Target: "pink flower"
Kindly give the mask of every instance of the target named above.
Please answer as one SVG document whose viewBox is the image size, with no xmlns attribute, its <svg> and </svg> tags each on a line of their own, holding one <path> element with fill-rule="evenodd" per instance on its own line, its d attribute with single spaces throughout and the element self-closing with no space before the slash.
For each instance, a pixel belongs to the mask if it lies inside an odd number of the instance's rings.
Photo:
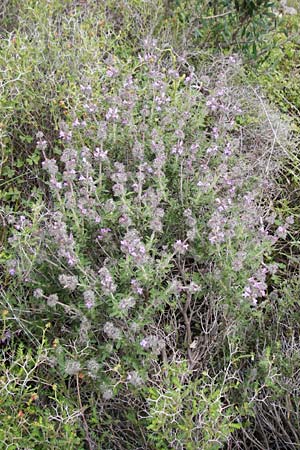
<svg viewBox="0 0 300 450">
<path fill-rule="evenodd" d="M 177 240 L 173 245 L 173 247 L 176 253 L 183 255 L 185 254 L 188 249 L 189 245 L 180 240 Z"/>
</svg>

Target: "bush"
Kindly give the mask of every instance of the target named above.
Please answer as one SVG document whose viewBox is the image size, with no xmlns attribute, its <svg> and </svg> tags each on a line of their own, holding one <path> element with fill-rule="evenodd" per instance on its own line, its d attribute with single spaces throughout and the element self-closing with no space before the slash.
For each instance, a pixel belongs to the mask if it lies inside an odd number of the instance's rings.
<svg viewBox="0 0 300 450">
<path fill-rule="evenodd" d="M 107 447 L 116 446 L 121 436 L 129 449 L 141 441 L 144 432 L 133 429 L 136 422 L 149 430 L 144 442 L 155 442 L 156 448 L 199 448 L 221 448 L 234 430 L 239 428 L 246 406 L 238 400 L 238 393 L 245 377 L 237 366 L 239 359 L 250 366 L 257 336 L 256 327 L 269 303 L 267 288 L 277 268 L 271 261 L 272 249 L 279 238 L 284 238 L 292 219 L 287 218 L 284 223 L 273 218 L 267 199 L 275 188 L 272 178 L 281 167 L 283 142 L 287 142 L 286 126 L 269 108 L 257 92 L 251 96 L 240 83 L 239 61 L 233 57 L 215 62 L 215 75 L 211 77 L 212 67 L 203 68 L 202 73 L 196 73 L 188 62 L 147 39 L 140 54 L 128 61 L 110 57 L 91 77 L 86 77 L 76 89 L 78 100 L 66 112 L 64 121 L 60 122 L 58 155 L 54 159 L 48 139 L 41 130 L 33 138 L 39 151 L 43 155 L 42 167 L 48 178 L 43 194 L 31 199 L 31 212 L 19 215 L 8 214 L 7 221 L 15 230 L 9 241 L 15 255 L 5 263 L 12 283 L 24 286 L 24 293 L 7 290 L 4 296 L 28 335 L 28 342 L 42 337 L 43 323 L 51 322 L 47 338 L 55 344 L 50 353 L 58 374 L 69 382 L 82 380 L 81 397 L 100 413 L 99 421 L 93 425 L 92 412 L 82 415 L 87 442 L 102 442 L 100 437 L 115 425 Z M 281 145 L 273 142 L 272 126 L 277 128 Z M 129 422 L 129 431 L 124 435 L 123 424 Z M 91 392 L 95 392 L 96 398 L 88 401 Z M 263 192 L 265 202 L 258 201 Z"/>
</svg>

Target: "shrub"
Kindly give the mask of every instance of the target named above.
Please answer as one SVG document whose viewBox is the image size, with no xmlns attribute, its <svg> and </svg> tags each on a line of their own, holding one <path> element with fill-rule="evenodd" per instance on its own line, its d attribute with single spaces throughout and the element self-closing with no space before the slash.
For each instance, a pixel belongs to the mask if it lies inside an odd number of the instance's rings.
<svg viewBox="0 0 300 450">
<path fill-rule="evenodd" d="M 183 58 L 177 57 L 170 48 L 161 48 L 149 38 L 137 56 L 127 61 L 110 56 L 75 88 L 77 101 L 68 108 L 59 128 L 57 156 L 53 157 L 51 145 L 43 131 L 32 136 L 42 157 L 42 167 L 48 180 L 44 185 L 44 193 L 31 198 L 31 210 L 21 215 L 8 214 L 5 221 L 15 230 L 9 241 L 14 255 L 5 264 L 11 287 L 3 295 L 30 343 L 34 339 L 41 340 L 44 322 L 51 322 L 48 338 L 53 345 L 49 352 L 57 373 L 72 386 L 71 400 L 77 398 L 76 389 L 80 386 L 81 416 L 87 444 L 91 449 L 94 441 L 104 448 L 117 447 L 120 438 L 129 449 L 137 445 L 178 448 L 221 448 L 251 409 L 262 389 L 249 385 L 250 395 L 241 401 L 239 394 L 253 367 L 252 356 L 257 338 L 257 325 L 269 304 L 268 289 L 277 268 L 272 262 L 272 248 L 286 234 L 293 218 L 277 219 L 269 208 L 269 201 L 276 186 L 272 180 L 286 155 L 284 151 L 288 138 L 285 124 L 266 104 L 257 90 L 250 97 L 248 88 L 241 85 L 239 60 L 235 57 L 220 59 L 199 73 Z M 107 447 L 102 438 L 108 434 L 110 439 Z M 90 409 L 82 413 L 85 401 Z M 273 133 L 274 127 L 278 130 L 276 142 Z M 239 368 L 239 361 L 243 361 L 244 369 Z"/>
<path fill-rule="evenodd" d="M 262 41 L 273 22 L 272 5 L 262 2 L 155 2 L 131 0 L 96 2 L 30 0 L 16 5 L 5 3 L 7 15 L 0 15 L 1 53 L 5 89 L 1 98 L 2 168 L 1 190 L 3 231 L 0 238 L 6 245 L 0 255 L 1 269 L 0 301 L 2 312 L 0 343 L 2 353 L 0 387 L 1 438 L 7 447 L 62 448 L 140 449 L 295 448 L 299 442 L 298 317 L 297 301 L 298 281 L 297 189 L 299 180 L 297 142 L 290 132 L 293 125 L 269 105 L 255 83 L 268 81 L 270 93 L 271 73 L 249 83 L 240 56 L 214 57 L 211 53 L 222 47 L 242 49 L 247 54 L 264 57 L 272 44 L 272 30 L 264 47 Z M 280 27 L 267 65 L 276 60 L 282 71 L 283 64 L 278 47 L 283 42 Z M 295 19 L 281 21 L 296 28 Z M 294 42 L 286 47 L 295 55 Z M 251 45 L 257 37 L 257 49 Z"/>
</svg>

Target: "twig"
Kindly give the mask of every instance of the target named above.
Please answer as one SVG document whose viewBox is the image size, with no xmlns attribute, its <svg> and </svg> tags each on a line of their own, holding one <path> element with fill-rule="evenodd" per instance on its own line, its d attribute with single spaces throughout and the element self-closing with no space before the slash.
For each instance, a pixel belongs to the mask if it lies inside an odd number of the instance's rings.
<svg viewBox="0 0 300 450">
<path fill-rule="evenodd" d="M 76 374 L 76 381 L 77 391 L 78 401 L 82 418 L 85 431 L 86 435 L 86 439 L 88 444 L 89 450 L 93 450 L 94 448 L 91 438 L 90 438 L 88 425 L 84 414 L 84 410 L 81 399 L 79 381 L 79 376 L 80 375 Z"/>
<path fill-rule="evenodd" d="M 230 14 L 234 13 L 234 10 L 233 10 L 223 13 L 211 16 L 207 16 L 201 18 L 203 19 L 208 20 L 210 19 L 213 19 L 226 16 Z"/>
</svg>

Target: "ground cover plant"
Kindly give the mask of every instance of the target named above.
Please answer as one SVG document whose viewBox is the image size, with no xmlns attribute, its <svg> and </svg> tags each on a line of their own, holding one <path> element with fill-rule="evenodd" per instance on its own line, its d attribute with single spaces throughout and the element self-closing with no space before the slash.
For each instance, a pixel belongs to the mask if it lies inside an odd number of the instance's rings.
<svg viewBox="0 0 300 450">
<path fill-rule="evenodd" d="M 274 37 L 270 24 L 276 11 L 270 2 L 217 2 L 214 8 L 208 1 L 199 13 L 196 1 L 188 16 L 185 2 L 124 1 L 120 10 L 115 2 L 28 1 L 23 4 L 6 1 L 1 17 L 1 66 L 3 70 L 1 196 L 1 303 L 0 448 L 19 449 L 204 449 L 295 449 L 299 447 L 299 289 L 297 185 L 298 181 L 297 130 L 292 117 L 281 114 L 278 104 L 272 106 L 270 89 L 265 93 L 243 58 L 259 58 L 256 46 L 242 43 L 240 33 L 265 31 L 270 43 Z M 203 20 L 203 13 L 222 19 L 211 31 L 190 35 L 191 25 L 198 13 Z M 207 33 L 213 32 L 212 47 L 207 49 Z M 212 52 L 225 46 L 226 53 Z"/>
</svg>

